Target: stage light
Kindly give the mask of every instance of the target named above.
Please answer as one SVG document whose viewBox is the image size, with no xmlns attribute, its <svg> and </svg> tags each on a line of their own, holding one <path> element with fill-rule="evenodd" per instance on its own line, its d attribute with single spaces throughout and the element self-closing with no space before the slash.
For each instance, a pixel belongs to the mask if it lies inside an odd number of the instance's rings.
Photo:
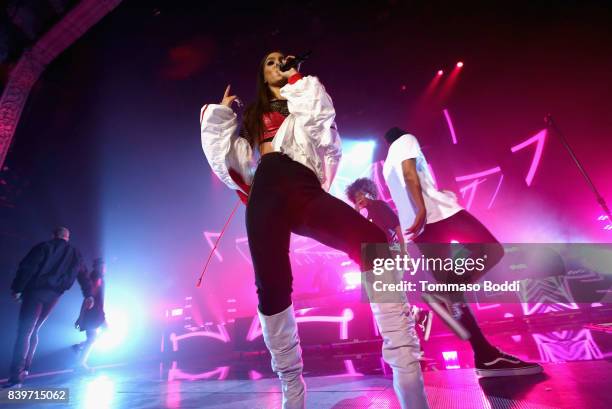
<svg viewBox="0 0 612 409">
<path fill-rule="evenodd" d="M 438 70 L 437 73 L 438 76 L 442 76 L 444 72 L 442 71 L 444 70 Z"/>
<path fill-rule="evenodd" d="M 335 197 L 345 197 L 344 191 L 347 185 L 359 177 L 369 176 L 369 171 L 372 164 L 375 148 L 376 150 L 376 141 L 372 140 L 358 140 L 344 139 L 342 143 L 343 154 L 339 166 L 336 177 L 330 191 Z"/>
<path fill-rule="evenodd" d="M 253 370 L 249 370 L 249 379 L 254 380 L 258 380 L 263 378 L 263 375 L 257 371 Z"/>
<path fill-rule="evenodd" d="M 460 367 L 458 360 L 458 355 L 457 351 L 443 351 L 442 353 L 445 364 L 445 368 L 448 369 L 459 369 Z"/>
<path fill-rule="evenodd" d="M 130 323 L 126 312 L 111 308 L 107 311 L 106 316 L 108 326 L 104 329 L 98 328 L 98 336 L 95 342 L 95 350 L 100 351 L 109 351 L 123 344 L 127 337 Z"/>
<path fill-rule="evenodd" d="M 462 68 L 464 64 L 462 61 L 458 61 L 460 62 L 457 62 L 456 66 L 459 68 Z"/>
<path fill-rule="evenodd" d="M 350 271 L 348 272 L 343 273 L 343 277 L 345 285 L 345 290 L 349 290 L 354 289 L 358 286 L 360 285 L 361 279 L 361 273 L 359 272 Z"/>
<path fill-rule="evenodd" d="M 85 401 L 83 407 L 87 409 L 96 409 L 111 408 L 115 392 L 114 383 L 107 375 L 101 375 L 87 382 L 84 392 L 85 396 L 84 397 Z"/>
<path fill-rule="evenodd" d="M 171 314 L 169 314 L 173 317 L 179 316 L 183 315 L 183 309 L 181 308 L 176 308 L 171 310 Z"/>
</svg>

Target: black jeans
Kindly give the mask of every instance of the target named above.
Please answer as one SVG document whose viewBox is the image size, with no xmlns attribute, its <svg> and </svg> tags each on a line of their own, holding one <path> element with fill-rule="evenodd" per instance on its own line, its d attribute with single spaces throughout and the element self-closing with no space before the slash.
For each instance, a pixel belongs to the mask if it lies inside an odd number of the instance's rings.
<svg viewBox="0 0 612 409">
<path fill-rule="evenodd" d="M 485 226 L 477 219 L 464 209 L 453 215 L 440 221 L 425 225 L 424 231 L 413 240 L 424 256 L 430 258 L 444 258 L 451 257 L 456 245 L 451 244 L 451 240 L 456 240 L 470 252 L 470 257 L 475 258 L 486 256 L 485 268 L 477 275 L 467 276 L 458 276 L 452 273 L 445 275 L 434 275 L 437 281 L 448 282 L 462 281 L 475 282 L 500 261 L 504 254 L 503 247 Z"/>
<path fill-rule="evenodd" d="M 361 265 L 361 243 L 387 243 L 386 236 L 381 229 L 363 217 L 347 204 L 324 191 L 317 177 L 313 171 L 283 154 L 275 152 L 263 156 L 255 174 L 246 211 L 246 223 L 249 246 L 253 263 L 260 311 L 266 315 L 272 315 L 283 311 L 291 304 L 292 276 L 289 254 L 290 234 L 294 233 L 312 238 L 326 245 L 346 253 L 357 263 Z"/>
<path fill-rule="evenodd" d="M 457 249 L 451 244 L 451 240 L 456 240 L 470 252 L 470 257 L 477 258 L 487 256 L 484 269 L 477 275 L 467 276 L 458 276 L 452 272 L 445 274 L 433 274 L 437 281 L 448 282 L 475 282 L 500 261 L 504 254 L 503 247 L 485 226 L 467 211 L 462 210 L 448 218 L 431 224 L 426 224 L 425 229 L 414 241 L 424 256 L 430 258 L 443 258 L 452 257 L 453 251 Z M 471 334 L 469 341 L 475 354 L 476 360 L 484 360 L 496 356 L 499 352 L 488 341 L 482 332 L 471 309 L 463 304 L 464 296 L 461 292 L 449 294 L 451 301 L 461 304 L 459 318 L 461 323 Z"/>
<path fill-rule="evenodd" d="M 10 379 L 13 381 L 22 381 L 25 375 L 24 371 L 30 369 L 33 356 L 37 347 L 38 339 L 38 332 L 59 299 L 62 295 L 52 290 L 37 290 L 23 293 L 22 302 L 19 317 L 17 336 L 14 348 L 12 361 L 10 371 Z"/>
</svg>

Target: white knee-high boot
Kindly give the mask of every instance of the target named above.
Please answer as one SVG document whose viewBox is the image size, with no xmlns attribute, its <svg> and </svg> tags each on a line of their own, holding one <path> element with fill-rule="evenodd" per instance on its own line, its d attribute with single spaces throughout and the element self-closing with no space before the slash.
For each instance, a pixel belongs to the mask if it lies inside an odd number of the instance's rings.
<svg viewBox="0 0 612 409">
<path fill-rule="evenodd" d="M 382 354 L 385 361 L 389 364 L 393 371 L 393 383 L 395 391 L 402 409 L 429 409 L 428 403 L 425 394 L 423 378 L 419 362 L 420 352 L 420 347 L 413 320 L 409 315 L 409 307 L 407 303 L 371 303 L 371 308 L 383 340 Z"/>
<path fill-rule="evenodd" d="M 385 291 L 377 291 L 373 284 L 376 280 L 386 284 L 398 284 L 402 277 L 404 271 L 394 270 L 384 270 L 382 274 L 375 274 L 372 270 L 362 273 L 366 276 L 362 283 L 365 288 L 376 323 L 383 340 L 382 352 L 383 358 L 392 368 L 394 389 L 402 409 L 429 409 L 425 393 L 423 378 L 419 360 L 421 353 L 419 340 L 414 327 L 414 320 L 410 312 L 405 292 Z"/>
<path fill-rule="evenodd" d="M 287 309 L 274 315 L 268 316 L 258 312 L 265 343 L 271 355 L 272 368 L 277 374 L 281 382 L 283 400 L 282 409 L 303 409 L 305 405 L 305 384 L 302 376 L 303 364 L 293 305 L 290 305 Z"/>
</svg>

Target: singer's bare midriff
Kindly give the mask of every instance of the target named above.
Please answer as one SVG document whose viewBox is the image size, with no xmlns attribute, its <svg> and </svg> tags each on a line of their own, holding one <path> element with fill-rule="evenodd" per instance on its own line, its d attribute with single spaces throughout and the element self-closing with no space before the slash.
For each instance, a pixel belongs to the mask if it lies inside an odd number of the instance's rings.
<svg viewBox="0 0 612 409">
<path fill-rule="evenodd" d="M 259 144 L 260 156 L 266 155 L 265 154 L 273 152 L 272 142 L 266 142 L 264 143 Z"/>
</svg>

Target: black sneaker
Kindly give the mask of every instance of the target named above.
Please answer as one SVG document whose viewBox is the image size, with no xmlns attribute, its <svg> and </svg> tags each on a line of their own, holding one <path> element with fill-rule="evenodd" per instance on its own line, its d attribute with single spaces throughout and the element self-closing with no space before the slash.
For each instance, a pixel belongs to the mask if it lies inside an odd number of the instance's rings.
<svg viewBox="0 0 612 409">
<path fill-rule="evenodd" d="M 422 331 L 423 335 L 423 340 L 428 341 L 430 337 L 433 315 L 432 311 L 423 309 L 416 306 L 412 306 L 410 312 L 411 315 L 414 320 L 417 327 Z"/>
<path fill-rule="evenodd" d="M 465 340 L 469 339 L 471 335 L 469 332 L 454 315 L 452 311 L 453 307 L 448 299 L 440 294 L 430 293 L 422 293 L 421 296 L 423 300 L 442 320 L 460 339 Z"/>
<path fill-rule="evenodd" d="M 543 367 L 537 363 L 525 362 L 514 356 L 499 351 L 498 355 L 486 361 L 482 361 L 476 360 L 475 367 L 476 375 L 483 378 L 488 377 L 501 377 L 510 376 L 531 375 L 543 372 Z"/>
</svg>

